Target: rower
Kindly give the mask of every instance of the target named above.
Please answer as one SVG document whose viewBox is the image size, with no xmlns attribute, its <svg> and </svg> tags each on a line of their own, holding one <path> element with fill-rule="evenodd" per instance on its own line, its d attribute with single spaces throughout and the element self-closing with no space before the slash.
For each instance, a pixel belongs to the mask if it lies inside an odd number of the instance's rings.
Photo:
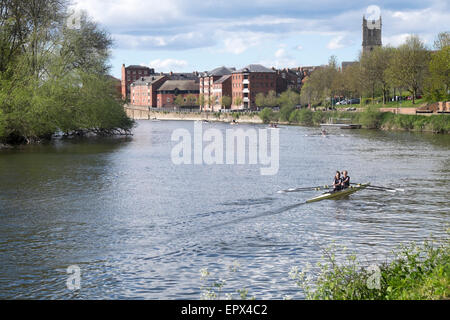
<svg viewBox="0 0 450 320">
<path fill-rule="evenodd" d="M 342 186 L 341 173 L 338 171 L 337 171 L 335 176 L 333 185 L 334 189 L 333 192 L 339 191 L 342 190 Z"/>
<path fill-rule="evenodd" d="M 348 176 L 348 171 L 343 171 L 343 173 L 341 185 L 341 189 L 346 189 L 350 188 L 350 176 Z"/>
</svg>

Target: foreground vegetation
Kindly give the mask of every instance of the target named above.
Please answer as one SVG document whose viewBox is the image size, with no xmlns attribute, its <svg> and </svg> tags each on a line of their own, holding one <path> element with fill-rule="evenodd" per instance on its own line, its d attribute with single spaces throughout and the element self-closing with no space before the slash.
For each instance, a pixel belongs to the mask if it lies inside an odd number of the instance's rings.
<svg viewBox="0 0 450 320">
<path fill-rule="evenodd" d="M 275 112 L 270 108 L 266 108 L 260 112 L 259 117 L 266 123 L 282 121 L 307 126 L 317 126 L 328 121 L 331 118 L 348 119 L 353 123 L 361 124 L 364 128 L 388 130 L 402 130 L 423 132 L 446 133 L 450 133 L 450 115 L 445 114 L 432 116 L 414 115 L 407 115 L 379 112 L 377 108 L 368 107 L 365 111 L 361 112 L 331 111 L 312 111 L 308 109 L 302 109 L 282 110 L 279 112 Z"/>
<path fill-rule="evenodd" d="M 308 299 L 319 300 L 437 300 L 450 298 L 450 246 L 448 239 L 442 244 L 436 244 L 430 241 L 426 242 L 422 245 L 412 244 L 408 246 L 403 246 L 395 255 L 395 259 L 391 262 L 376 266 L 362 267 L 354 255 L 347 258 L 347 262 L 343 264 L 338 264 L 332 250 L 327 250 L 326 255 L 327 262 L 324 264 L 318 263 L 319 272 L 315 280 L 307 276 L 307 271 L 300 272 L 294 267 L 290 274 L 291 278 L 296 280 L 297 285 L 303 289 Z"/>
<path fill-rule="evenodd" d="M 331 247 L 325 250 L 322 262 L 318 263 L 316 267 L 308 266 L 300 271 L 298 267 L 293 267 L 289 273 L 290 277 L 302 291 L 307 299 L 314 300 L 441 300 L 450 298 L 450 243 L 448 238 L 441 242 L 427 241 L 420 245 L 413 243 L 408 246 L 402 246 L 394 253 L 394 257 L 391 262 L 386 262 L 379 265 L 370 265 L 366 263 L 363 267 L 355 255 L 348 255 L 344 263 L 338 263 L 336 256 L 336 247 Z M 209 300 L 232 299 L 239 298 L 243 300 L 254 299 L 246 288 L 230 292 L 226 287 L 227 281 L 223 279 L 215 279 L 207 269 L 201 269 L 202 293 L 201 298 Z M 239 264 L 235 263 L 227 270 L 234 273 L 238 271 Z M 292 297 L 281 297 L 286 300 Z"/>
<path fill-rule="evenodd" d="M 123 109 L 123 104 L 110 79 L 107 75 L 109 68 L 107 63 L 112 42 L 108 34 L 91 21 L 86 14 L 74 15 L 68 11 L 69 2 L 64 0 L 40 0 L 34 1 L 13 0 L 0 2 L 0 142 L 13 144 L 18 143 L 29 143 L 51 138 L 53 134 L 59 132 L 67 135 L 92 133 L 105 135 L 128 132 L 134 124 L 126 115 Z"/>
</svg>

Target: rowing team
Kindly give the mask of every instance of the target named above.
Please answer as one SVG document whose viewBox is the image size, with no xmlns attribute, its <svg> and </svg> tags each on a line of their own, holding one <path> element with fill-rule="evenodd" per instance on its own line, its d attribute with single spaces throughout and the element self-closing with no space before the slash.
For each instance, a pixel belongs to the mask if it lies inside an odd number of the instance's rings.
<svg viewBox="0 0 450 320">
<path fill-rule="evenodd" d="M 343 171 L 341 175 L 341 172 L 337 170 L 333 185 L 334 189 L 333 192 L 339 191 L 350 188 L 350 176 L 349 176 L 347 171 Z"/>
</svg>

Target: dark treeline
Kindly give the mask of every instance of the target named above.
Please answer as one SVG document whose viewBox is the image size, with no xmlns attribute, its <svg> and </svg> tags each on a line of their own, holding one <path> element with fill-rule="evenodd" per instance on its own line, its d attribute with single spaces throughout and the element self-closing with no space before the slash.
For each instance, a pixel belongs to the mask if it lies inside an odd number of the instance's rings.
<svg viewBox="0 0 450 320">
<path fill-rule="evenodd" d="M 124 114 L 123 103 L 107 75 L 109 70 L 108 60 L 112 43 L 111 37 L 85 14 L 70 14 L 67 0 L 0 0 L 0 140 L 9 143 L 28 143 L 50 138 L 54 134 L 58 132 L 68 135 L 92 132 L 98 134 L 128 133 L 134 123 Z"/>
</svg>

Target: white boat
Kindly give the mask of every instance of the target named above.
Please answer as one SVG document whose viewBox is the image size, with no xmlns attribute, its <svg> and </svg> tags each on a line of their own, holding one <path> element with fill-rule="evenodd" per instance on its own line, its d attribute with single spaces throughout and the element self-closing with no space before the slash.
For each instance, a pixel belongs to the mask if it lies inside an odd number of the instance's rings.
<svg viewBox="0 0 450 320">
<path fill-rule="evenodd" d="M 354 186 L 350 186 L 352 187 L 340 191 L 330 192 L 325 193 L 319 196 L 306 201 L 306 203 L 310 203 L 331 199 L 338 199 L 352 194 L 365 189 L 370 186 L 370 183 L 366 183 L 368 184 L 363 184 Z"/>
</svg>

